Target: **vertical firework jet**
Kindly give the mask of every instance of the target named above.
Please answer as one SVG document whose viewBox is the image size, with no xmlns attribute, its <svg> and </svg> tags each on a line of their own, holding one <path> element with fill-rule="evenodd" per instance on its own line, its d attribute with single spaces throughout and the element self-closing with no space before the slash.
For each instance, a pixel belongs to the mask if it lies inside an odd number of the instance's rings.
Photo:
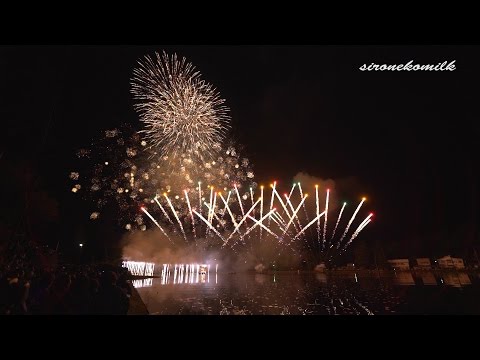
<svg viewBox="0 0 480 360">
<path fill-rule="evenodd" d="M 277 191 L 277 187 L 272 184 L 270 197 L 272 209 L 263 215 L 262 204 L 264 195 L 261 191 L 261 196 L 250 207 L 248 197 L 237 196 L 237 202 L 229 203 L 219 191 L 218 197 L 224 204 L 219 207 L 215 206 L 217 193 L 212 191 L 212 200 L 202 202 L 206 209 L 202 212 L 209 215 L 205 216 L 201 215 L 202 211 L 193 209 L 189 206 L 190 198 L 185 191 L 185 201 L 189 210 L 184 213 L 175 210 L 171 202 L 168 203 L 176 217 L 179 228 L 183 235 L 189 237 L 189 241 L 196 242 L 199 237 L 209 238 L 210 230 L 221 242 L 221 249 L 228 245 L 232 249 L 241 246 L 247 246 L 261 239 L 251 233 L 258 227 L 266 232 L 274 238 L 281 249 L 290 248 L 294 251 L 301 250 L 301 243 L 296 241 L 303 238 L 306 242 L 308 236 L 306 230 L 316 223 L 317 227 L 317 240 L 319 240 L 319 222 L 321 218 L 327 216 L 329 205 L 330 190 L 326 189 L 326 199 L 324 211 L 320 212 L 318 200 L 318 187 L 316 187 L 315 206 L 315 216 L 309 221 L 308 213 L 305 217 L 298 216 L 302 207 L 306 209 L 305 205 L 309 194 L 305 194 L 295 206 L 285 193 L 285 197 L 288 201 L 291 210 L 290 212 Z M 324 223 L 322 240 L 328 238 L 333 243 L 331 247 L 322 246 L 321 251 L 326 254 L 336 242 L 336 249 L 340 249 L 339 253 L 344 252 L 352 242 L 371 221 L 372 214 L 366 217 L 358 226 L 347 243 L 343 244 L 343 240 L 353 224 L 358 213 L 365 200 L 364 197 L 350 219 L 340 239 L 335 240 L 335 234 L 347 203 L 343 203 L 331 236 L 328 233 L 328 229 Z M 190 237 L 185 232 L 181 222 L 191 218 L 192 229 Z M 275 206 L 275 202 L 280 203 L 287 218 L 285 222 Z M 146 213 L 156 226 L 160 228 L 159 224 L 145 209 L 141 209 Z M 204 223 L 206 227 L 205 232 L 201 233 L 200 223 Z M 238 192 L 238 189 L 234 183 L 233 188 L 229 190 L 229 194 L 233 191 Z M 229 220 L 223 220 L 222 215 L 229 214 Z M 297 219 L 299 226 L 294 226 Z M 194 220 L 195 215 L 200 221 Z M 169 197 L 165 196 L 168 202 Z M 333 256 L 330 251 L 329 255 Z"/>
</svg>

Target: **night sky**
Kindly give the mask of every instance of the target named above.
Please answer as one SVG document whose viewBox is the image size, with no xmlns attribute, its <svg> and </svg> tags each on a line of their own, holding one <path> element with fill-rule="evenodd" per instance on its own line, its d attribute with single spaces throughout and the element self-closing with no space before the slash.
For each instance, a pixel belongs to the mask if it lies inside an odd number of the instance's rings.
<svg viewBox="0 0 480 360">
<path fill-rule="evenodd" d="M 380 242 L 388 256 L 424 256 L 464 254 L 479 244 L 478 229 L 478 160 L 479 114 L 480 46 L 151 46 L 0 46 L 0 117 L 2 121 L 0 152 L 2 211 L 2 237 L 9 233 L 24 211 L 26 186 L 35 193 L 34 205 L 29 201 L 31 223 L 40 241 L 54 244 L 59 241 L 65 249 L 82 237 L 107 238 L 113 243 L 119 239 L 115 219 L 106 217 L 95 223 L 90 222 L 87 205 L 70 192 L 69 174 L 75 161 L 75 151 L 108 129 L 126 123 L 139 124 L 129 89 L 132 70 L 139 58 L 163 50 L 186 57 L 221 94 L 230 108 L 233 124 L 232 134 L 245 148 L 246 154 L 253 163 L 257 180 L 266 184 L 274 178 L 290 187 L 293 176 L 301 171 L 324 179 L 331 178 L 344 185 L 345 196 L 356 203 L 365 194 L 368 198 L 368 209 L 375 212 L 374 222 L 358 237 L 371 244 Z M 411 60 L 422 65 L 455 60 L 457 70 L 450 72 L 364 72 L 357 70 L 363 63 L 400 64 Z"/>
</svg>

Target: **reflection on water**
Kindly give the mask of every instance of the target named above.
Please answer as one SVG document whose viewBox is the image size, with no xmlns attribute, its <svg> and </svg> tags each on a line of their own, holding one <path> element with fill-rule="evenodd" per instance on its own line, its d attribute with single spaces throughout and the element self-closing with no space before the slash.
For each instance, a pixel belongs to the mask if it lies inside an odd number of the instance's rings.
<svg viewBox="0 0 480 360">
<path fill-rule="evenodd" d="M 131 274 L 141 276 L 152 276 L 154 275 L 155 267 L 155 263 L 144 262 L 132 261 L 123 261 L 122 266 L 123 267 L 127 268 Z"/>
<path fill-rule="evenodd" d="M 133 283 L 151 314 L 214 314 L 231 315 L 262 314 L 271 315 L 326 314 L 339 315 L 344 314 L 363 315 L 386 314 L 480 314 L 480 305 L 477 300 L 480 294 L 480 282 L 478 278 L 465 273 L 443 273 L 423 272 L 415 274 L 410 272 L 399 272 L 384 276 L 377 274 L 348 273 L 331 275 L 327 273 L 289 273 L 261 274 L 247 273 L 231 274 L 203 272 L 195 271 L 184 272 L 183 277 L 180 272 L 158 278 L 137 280 Z"/>
<path fill-rule="evenodd" d="M 151 287 L 153 284 L 153 278 L 147 278 L 145 279 L 140 279 L 134 280 L 133 279 L 132 284 L 134 288 Z"/>
<path fill-rule="evenodd" d="M 161 273 L 161 284 L 166 285 L 170 283 L 177 284 L 210 283 L 210 264 L 198 264 L 194 263 L 192 264 L 164 264 L 163 269 Z M 215 282 L 217 282 L 217 269 L 215 272 Z"/>
</svg>

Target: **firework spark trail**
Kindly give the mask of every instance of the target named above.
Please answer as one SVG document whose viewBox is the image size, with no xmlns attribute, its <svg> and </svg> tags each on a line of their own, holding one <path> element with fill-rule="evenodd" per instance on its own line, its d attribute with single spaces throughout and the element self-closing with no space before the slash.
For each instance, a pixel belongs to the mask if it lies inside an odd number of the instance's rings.
<svg viewBox="0 0 480 360">
<path fill-rule="evenodd" d="M 146 128 L 142 131 L 148 141 L 163 154 L 192 153 L 201 157 L 214 155 L 214 144 L 220 144 L 225 137 L 229 124 L 228 108 L 224 106 L 224 100 L 220 98 L 213 86 L 202 80 L 199 72 L 195 72 L 193 65 L 186 62 L 185 58 L 179 60 L 176 55 L 169 57 L 164 53 L 162 57 L 156 52 L 156 59 L 146 56 L 143 62 L 139 61 L 138 66 L 133 72 L 131 91 L 136 101 L 135 108 Z"/>
<path fill-rule="evenodd" d="M 202 201 L 202 197 L 201 186 L 201 182 L 198 182 L 198 190 L 199 206 L 199 210 L 201 214 L 202 210 L 202 205 L 201 207 Z"/>
<path fill-rule="evenodd" d="M 319 217 L 323 216 L 325 212 L 323 212 L 317 216 L 304 227 L 300 232 L 296 234 L 293 240 L 296 240 L 301 234 L 305 232 L 305 230 L 309 228 L 311 225 L 317 221 Z"/>
<path fill-rule="evenodd" d="M 356 230 L 352 236 L 350 242 L 349 240 L 349 244 L 353 239 L 353 238 L 357 236 L 356 234 L 362 230 L 368 223 L 372 221 L 371 218 L 373 215 L 373 213 L 370 213 L 359 225 Z"/>
<path fill-rule="evenodd" d="M 276 212 L 273 214 L 273 218 L 274 217 L 278 220 L 284 225 L 286 226 L 286 224 L 283 220 L 283 218 L 281 218 L 278 212 Z"/>
<path fill-rule="evenodd" d="M 319 198 L 318 189 L 318 185 L 315 185 L 316 197 L 316 215 L 318 220 L 317 221 L 317 240 L 320 245 L 320 219 L 318 216 L 320 212 L 319 211 Z"/>
<path fill-rule="evenodd" d="M 264 190 L 263 192 L 264 187 L 262 184 L 261 189 L 261 193 L 260 200 L 261 198 L 260 213 L 260 218 L 264 217 L 263 216 L 263 211 L 264 195 Z M 260 227 L 260 240 L 262 237 L 262 227 Z"/>
<path fill-rule="evenodd" d="M 325 215 L 323 231 L 323 239 L 322 246 L 325 246 L 326 237 L 327 225 L 328 207 L 329 203 L 329 197 L 330 189 L 327 189 L 326 197 L 325 210 Z"/>
<path fill-rule="evenodd" d="M 252 187 L 250 187 L 250 194 L 252 205 L 253 207 L 254 201 L 254 195 Z M 256 209 L 254 209 L 253 216 L 254 217 L 256 217 Z"/>
<path fill-rule="evenodd" d="M 279 222 L 278 217 L 274 216 L 277 214 L 275 213 L 273 213 L 271 217 L 272 219 L 277 225 L 280 230 L 281 231 L 283 232 L 285 228 L 285 226 L 281 226 L 283 225 Z"/>
<path fill-rule="evenodd" d="M 367 221 L 372 217 L 373 217 L 373 213 L 370 213 L 362 222 L 361 224 L 365 223 Z"/>
<path fill-rule="evenodd" d="M 191 206 L 189 199 L 187 190 L 184 190 L 184 192 L 186 200 L 188 206 L 189 212 L 191 216 L 192 224 L 192 230 L 194 237 L 194 239 L 196 239 L 196 235 L 195 224 L 194 218 Z M 196 245 L 196 242 L 195 243 Z"/>
<path fill-rule="evenodd" d="M 296 185 L 296 183 L 293 183 L 292 187 L 289 194 L 288 193 L 287 201 L 287 203 L 289 199 L 290 201 L 291 196 L 293 193 L 294 189 Z M 293 213 L 293 209 L 292 207 L 292 211 Z M 282 215 L 284 212 L 283 210 Z"/>
<path fill-rule="evenodd" d="M 330 239 L 330 241 L 334 238 L 338 225 L 342 216 L 342 214 L 347 203 L 345 202 L 344 202 L 339 214 L 339 216 L 336 223 L 333 233 Z"/>
<path fill-rule="evenodd" d="M 352 242 L 359 234 L 372 220 L 368 218 L 372 215 L 368 215 L 370 216 L 362 222 L 355 231 L 352 235 L 350 240 L 345 244 L 339 252 L 340 253 L 344 252 Z"/>
<path fill-rule="evenodd" d="M 193 211 L 201 220 L 205 222 L 205 223 L 216 235 L 220 237 L 220 238 L 224 243 L 225 244 L 221 246 L 223 247 L 226 243 L 226 241 L 222 235 L 205 219 L 202 215 L 197 212 L 198 211 L 193 210 Z"/>
<path fill-rule="evenodd" d="M 238 200 L 242 215 L 243 216 L 245 216 L 244 208 L 243 207 L 242 200 L 237 187 L 235 183 L 234 185 L 234 188 L 237 195 Z"/>
<path fill-rule="evenodd" d="M 158 199 L 156 195 L 154 199 L 155 201 L 158 205 L 164 215 L 167 219 L 171 225 L 174 225 L 172 220 L 171 219 L 168 214 L 158 200 Z"/>
<path fill-rule="evenodd" d="M 304 211 L 305 213 L 306 221 L 309 221 L 309 219 L 305 204 L 303 204 Z M 298 182 L 299 189 L 301 197 L 302 199 L 303 197 L 303 193 L 302 189 L 301 184 L 302 183 Z"/>
<path fill-rule="evenodd" d="M 264 225 L 263 222 L 268 216 L 269 218 L 271 214 L 277 210 L 275 209 L 273 209 L 266 214 L 266 215 L 259 220 L 257 220 L 253 218 L 250 216 L 249 217 L 255 224 L 250 227 L 244 235 L 245 236 L 249 234 L 256 226 L 260 226 L 264 228 L 266 231 L 279 240 L 281 239 L 274 233 L 269 229 L 269 227 Z"/>
<path fill-rule="evenodd" d="M 298 214 L 296 213 L 292 203 L 291 202 L 287 195 L 285 194 L 287 204 L 288 204 L 292 212 L 292 218 L 294 218 L 297 220 L 298 228 L 296 226 L 294 221 L 293 224 L 296 230 L 297 231 L 301 230 L 301 223 L 298 217 Z"/>
<path fill-rule="evenodd" d="M 230 240 L 233 235 L 238 231 L 240 227 L 246 219 L 254 209 L 256 206 L 260 201 L 259 199 L 248 211 L 243 217 L 241 220 L 237 225 L 234 230 L 227 239 L 227 241 Z"/>
<path fill-rule="evenodd" d="M 225 206 L 221 216 L 222 221 L 224 217 L 226 212 L 227 212 L 227 205 L 229 201 L 231 195 L 231 191 L 229 191 L 227 197 Z M 220 196 L 222 195 L 220 194 L 219 194 Z"/>
<path fill-rule="evenodd" d="M 274 216 L 280 223 L 282 225 L 283 229 L 286 227 L 286 223 L 283 218 L 282 218 L 278 212 L 276 212 L 273 214 L 273 218 Z"/>
<path fill-rule="evenodd" d="M 288 222 L 286 227 L 282 235 L 283 236 L 284 236 L 286 232 L 287 232 L 297 213 L 300 209 L 308 196 L 307 193 L 295 210 L 289 222 Z M 302 231 L 301 227 L 300 230 L 301 231 Z"/>
<path fill-rule="evenodd" d="M 371 212 L 359 225 L 356 231 L 363 229 L 366 225 L 368 223 L 372 220 L 370 219 L 373 215 Z"/>
<path fill-rule="evenodd" d="M 273 199 L 275 195 L 277 197 L 285 212 L 289 218 L 290 219 L 292 219 L 292 215 L 291 217 L 290 214 L 285 204 L 282 200 L 280 196 L 276 190 L 274 184 L 272 192 L 272 199 Z M 273 205 L 273 200 L 272 203 Z"/>
<path fill-rule="evenodd" d="M 286 223 L 285 221 L 278 212 L 274 212 L 270 217 L 277 225 L 279 230 L 283 232 L 284 231 L 286 227 Z M 282 238 L 283 240 L 283 235 Z"/>
<path fill-rule="evenodd" d="M 369 220 L 362 224 L 360 229 L 358 229 L 357 234 L 358 237 L 358 233 L 366 227 L 372 220 L 370 218 Z"/>
<path fill-rule="evenodd" d="M 224 203 L 227 210 L 231 218 L 232 222 L 235 225 L 233 226 L 237 226 L 237 224 L 235 220 L 235 218 L 229 206 L 228 207 L 228 203 L 225 200 L 221 194 L 220 193 L 220 197 Z"/>
<path fill-rule="evenodd" d="M 296 183 L 293 183 L 292 187 L 288 196 L 288 199 L 290 199 L 293 193 L 294 189 L 296 185 Z"/>
<path fill-rule="evenodd" d="M 345 237 L 349 229 L 355 218 L 363 203 L 365 202 L 366 198 L 362 198 L 362 200 L 357 207 L 349 222 L 348 223 L 342 236 L 338 242 L 337 245 L 337 249 L 339 248 L 341 243 Z"/>
<path fill-rule="evenodd" d="M 213 192 L 214 188 L 213 186 L 210 186 L 210 196 L 209 209 L 212 209 L 213 196 Z M 207 220 L 209 220 L 210 222 L 211 210 L 209 210 Z"/>
<path fill-rule="evenodd" d="M 252 219 L 252 221 L 253 221 L 261 227 L 265 228 L 267 232 L 271 234 L 273 236 L 278 240 L 279 240 L 279 243 L 284 243 L 283 238 L 284 237 L 280 237 L 277 235 L 262 223 L 255 219 L 250 216 L 248 217 Z M 292 247 L 291 246 L 291 244 L 286 244 L 287 247 L 290 247 L 291 250 L 295 253 L 296 253 L 295 249 Z M 275 211 L 271 216 L 272 220 L 275 221 L 276 221 L 274 218 Z M 280 253 L 279 254 L 280 256 Z"/>
<path fill-rule="evenodd" d="M 210 224 L 211 221 L 212 202 L 213 200 L 213 186 L 210 186 L 210 200 L 208 208 L 209 210 L 207 214 L 207 220 Z M 206 235 L 208 236 L 209 232 L 209 230 L 207 227 Z"/>
<path fill-rule="evenodd" d="M 141 207 L 141 209 L 154 223 L 162 232 L 167 238 L 170 242 L 174 243 L 170 238 L 168 235 L 155 219 L 152 216 L 144 207 Z"/>
<path fill-rule="evenodd" d="M 281 220 L 282 224 L 284 224 L 286 227 L 286 222 L 284 218 L 280 215 L 281 214 L 277 212 L 276 211 L 275 216 L 277 216 L 277 218 Z"/>
<path fill-rule="evenodd" d="M 276 185 L 276 181 L 274 181 L 273 185 L 274 186 L 270 185 L 271 186 L 273 190 L 272 190 L 270 206 L 269 211 L 271 211 L 273 207 L 274 198 L 274 194 Z M 270 219 L 269 217 L 268 226 L 270 226 Z"/>
<path fill-rule="evenodd" d="M 213 214 L 213 215 L 220 225 L 221 226 L 225 229 L 225 227 L 224 223 L 218 216 L 214 211 Z M 204 202 L 204 204 L 208 209 L 209 211 L 210 209 L 208 203 Z M 212 217 L 212 222 L 213 222 L 213 218 Z M 213 223 L 212 224 L 213 227 Z"/>
<path fill-rule="evenodd" d="M 187 240 L 187 239 L 182 223 L 179 218 L 177 213 L 166 193 L 164 193 L 164 197 L 165 197 L 176 219 L 178 223 L 182 233 L 185 240 L 186 242 Z"/>
<path fill-rule="evenodd" d="M 214 196 L 213 203 L 211 211 L 211 213 L 210 221 L 213 225 L 213 216 L 217 214 L 215 212 L 216 204 L 217 194 L 215 191 Z M 217 219 L 219 218 L 217 217 L 216 217 Z"/>
</svg>

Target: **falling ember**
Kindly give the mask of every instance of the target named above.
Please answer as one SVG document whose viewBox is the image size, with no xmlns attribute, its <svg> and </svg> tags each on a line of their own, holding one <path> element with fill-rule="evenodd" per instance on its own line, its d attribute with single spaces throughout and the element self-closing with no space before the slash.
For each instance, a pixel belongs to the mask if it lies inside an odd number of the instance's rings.
<svg viewBox="0 0 480 360">
<path fill-rule="evenodd" d="M 99 212 L 93 212 L 92 214 L 91 212 L 90 219 L 95 220 L 99 218 L 100 214 Z"/>
</svg>

